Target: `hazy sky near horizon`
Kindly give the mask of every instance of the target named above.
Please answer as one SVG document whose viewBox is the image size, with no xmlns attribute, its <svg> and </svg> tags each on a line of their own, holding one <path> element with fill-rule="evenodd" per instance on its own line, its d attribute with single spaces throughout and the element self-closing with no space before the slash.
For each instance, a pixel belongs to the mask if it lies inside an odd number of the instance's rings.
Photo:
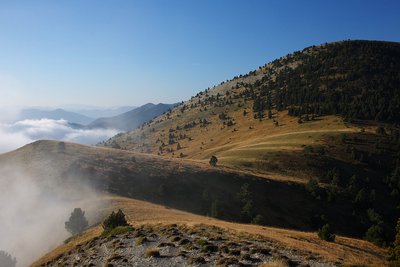
<svg viewBox="0 0 400 267">
<path fill-rule="evenodd" d="M 293 1 L 283 0 L 225 0 L 185 1 L 181 0 L 103 1 L 99 0 L 71 1 L 24 1 L 0 0 L 0 106 L 59 106 L 69 104 L 84 104 L 100 106 L 139 105 L 149 102 L 176 102 L 187 99 L 198 92 L 240 74 L 244 74 L 276 58 L 311 45 L 347 39 L 367 39 L 393 41 L 400 41 L 400 2 L 385 0 L 376 1 L 364 0 Z"/>
</svg>

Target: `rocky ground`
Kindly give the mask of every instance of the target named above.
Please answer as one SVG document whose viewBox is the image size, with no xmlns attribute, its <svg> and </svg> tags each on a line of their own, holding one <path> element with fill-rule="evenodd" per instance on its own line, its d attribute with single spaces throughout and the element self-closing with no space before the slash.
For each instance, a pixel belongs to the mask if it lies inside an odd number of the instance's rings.
<svg viewBox="0 0 400 267">
<path fill-rule="evenodd" d="M 161 267 L 176 266 L 272 266 L 272 262 L 279 262 L 279 266 L 335 266 L 335 264 L 323 262 L 317 258 L 299 251 L 292 251 L 281 247 L 276 243 L 262 237 L 228 231 L 221 228 L 203 225 L 191 226 L 171 224 L 173 225 L 144 225 L 134 228 L 122 228 L 108 235 L 103 235 L 75 248 L 68 253 L 61 255 L 53 261 L 49 262 L 42 266 L 145 266 L 157 266 Z"/>
</svg>

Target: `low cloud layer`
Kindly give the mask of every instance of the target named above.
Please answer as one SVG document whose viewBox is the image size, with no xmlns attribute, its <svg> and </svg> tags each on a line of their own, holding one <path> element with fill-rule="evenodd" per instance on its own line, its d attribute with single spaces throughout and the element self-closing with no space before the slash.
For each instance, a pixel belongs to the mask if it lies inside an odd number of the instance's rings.
<svg viewBox="0 0 400 267">
<path fill-rule="evenodd" d="M 6 162 L 0 166 L 0 250 L 7 251 L 17 258 L 17 267 L 27 266 L 40 256 L 62 243 L 69 235 L 63 225 L 75 207 L 80 207 L 85 210 L 90 223 L 94 222 L 93 217 L 98 216 L 99 211 L 98 204 L 100 199 L 96 192 L 91 190 L 92 186 L 84 182 L 84 179 L 74 174 L 73 178 L 49 175 L 55 173 L 63 173 L 54 166 L 47 165 L 41 174 L 33 174 L 25 165 L 21 166 Z M 0 153 L 11 151 L 33 141 L 47 139 L 68 141 L 85 144 L 94 144 L 114 136 L 119 131 L 110 129 L 83 129 L 75 128 L 65 120 L 39 119 L 41 120 L 23 120 L 15 122 L 0 122 Z M 42 162 L 49 162 L 46 158 Z"/>
<path fill-rule="evenodd" d="M 60 140 L 74 142 L 84 144 L 94 144 L 107 139 L 117 134 L 119 131 L 112 129 L 77 129 L 72 127 L 66 120 L 61 120 L 41 119 L 39 120 L 24 120 L 13 123 L 0 123 L 0 153 L 2 153 L 13 150 L 26 144 L 38 140 L 48 139 L 55 140 Z"/>
<path fill-rule="evenodd" d="M 64 224 L 68 219 L 70 214 L 75 207 L 80 207 L 84 209 L 89 219 L 96 214 L 97 207 L 92 203 L 96 203 L 98 198 L 95 193 L 82 185 L 70 185 L 69 190 L 64 189 L 65 187 L 56 183 L 54 179 L 47 178 L 39 180 L 25 173 L 16 171 L 14 167 L 11 171 L 0 167 L 0 173 L 1 177 L 0 182 L 0 220 L 1 224 L 0 231 L 0 250 L 6 251 L 17 258 L 17 267 L 28 266 L 36 259 L 45 253 L 53 249 L 69 236 Z"/>
</svg>

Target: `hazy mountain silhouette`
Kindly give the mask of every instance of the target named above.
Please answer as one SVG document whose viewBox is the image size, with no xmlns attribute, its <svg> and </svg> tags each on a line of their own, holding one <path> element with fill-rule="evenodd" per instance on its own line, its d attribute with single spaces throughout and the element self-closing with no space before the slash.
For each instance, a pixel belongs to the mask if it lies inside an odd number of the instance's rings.
<svg viewBox="0 0 400 267">
<path fill-rule="evenodd" d="M 87 126 L 90 128 L 111 128 L 118 129 L 124 131 L 130 131 L 147 122 L 155 117 L 160 115 L 164 112 L 177 105 L 178 104 L 165 104 L 161 103 L 157 104 L 149 103 L 137 108 L 119 115 L 113 117 L 103 118 L 98 119 L 94 121 Z"/>
</svg>

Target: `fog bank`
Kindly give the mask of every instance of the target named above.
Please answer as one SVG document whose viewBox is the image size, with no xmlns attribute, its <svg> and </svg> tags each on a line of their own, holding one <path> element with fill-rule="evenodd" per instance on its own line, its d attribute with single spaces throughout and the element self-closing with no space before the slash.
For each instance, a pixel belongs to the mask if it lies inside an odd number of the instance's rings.
<svg viewBox="0 0 400 267">
<path fill-rule="evenodd" d="M 42 119 L 38 120 L 24 120 L 13 123 L 0 123 L 0 153 L 11 151 L 33 141 L 46 139 L 55 140 L 60 140 L 74 142 L 84 144 L 95 144 L 116 135 L 119 131 L 112 129 L 82 129 L 74 128 L 65 120 L 61 120 Z"/>
<path fill-rule="evenodd" d="M 80 207 L 85 210 L 89 223 L 93 223 L 93 217 L 98 216 L 96 205 L 99 204 L 97 195 L 89 188 L 82 184 L 69 184 L 65 186 L 50 178 L 43 177 L 39 178 L 32 177 L 28 174 L 16 170 L 14 165 L 14 169 L 8 168 L 0 168 L 0 249 L 8 252 L 17 258 L 17 266 L 29 266 L 34 260 L 43 255 L 62 243 L 62 242 L 71 235 L 65 230 L 64 222 L 68 220 L 71 212 L 76 207 Z M 80 179 L 74 179 L 76 182 Z"/>
</svg>

